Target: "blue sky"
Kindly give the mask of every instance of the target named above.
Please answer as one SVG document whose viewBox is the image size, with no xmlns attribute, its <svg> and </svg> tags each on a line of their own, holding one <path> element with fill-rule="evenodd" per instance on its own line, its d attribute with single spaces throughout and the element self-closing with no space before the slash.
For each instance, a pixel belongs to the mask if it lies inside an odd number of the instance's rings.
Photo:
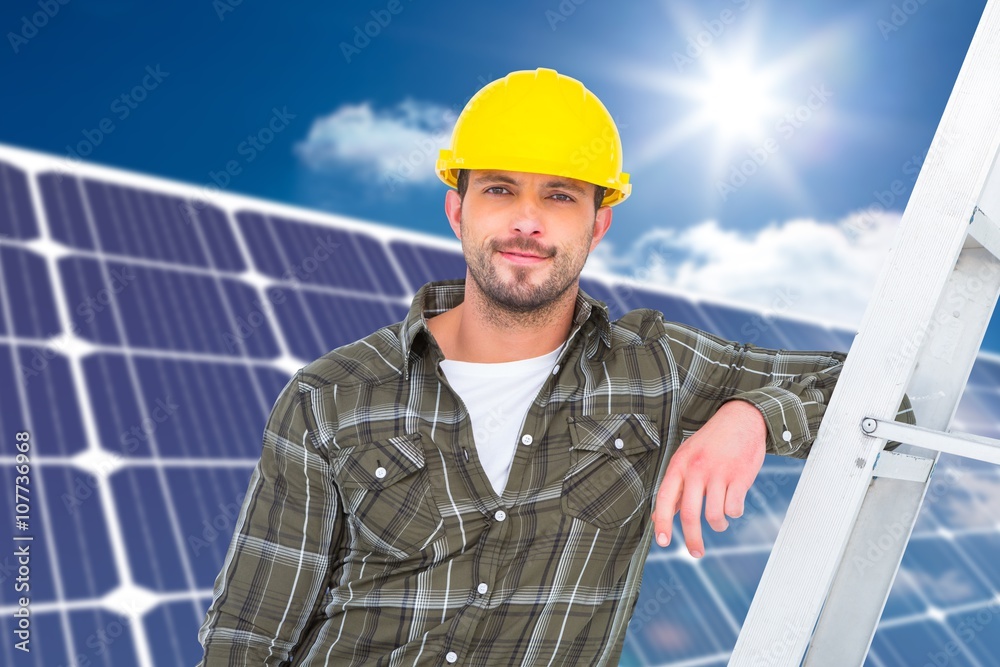
<svg viewBox="0 0 1000 667">
<path fill-rule="evenodd" d="M 87 152 L 86 160 L 202 185 L 220 181 L 229 190 L 452 237 L 441 210 L 445 186 L 432 176 L 433 159 L 456 114 L 478 87 L 513 70 L 547 66 L 579 79 L 600 97 L 618 122 L 634 195 L 615 210 L 612 228 L 591 259 L 594 266 L 768 308 L 784 285 L 799 285 L 789 311 L 856 324 L 936 126 L 985 2 L 899 1 L 880 0 L 800 3 L 741 0 L 613 3 L 608 0 L 486 3 L 416 0 L 278 4 L 244 0 L 182 2 L 50 0 L 50 15 L 37 30 L 28 24 L 47 2 L 4 2 L 0 16 L 6 44 L 0 50 L 0 82 L 8 98 L 0 108 L 0 142 L 62 155 Z M 246 141 L 270 125 L 279 129 L 268 143 Z M 734 170 L 755 157 L 758 163 L 743 180 Z M 219 176 L 233 160 L 240 173 Z M 1000 335 L 991 333 L 991 348 L 1000 349 Z"/>
</svg>

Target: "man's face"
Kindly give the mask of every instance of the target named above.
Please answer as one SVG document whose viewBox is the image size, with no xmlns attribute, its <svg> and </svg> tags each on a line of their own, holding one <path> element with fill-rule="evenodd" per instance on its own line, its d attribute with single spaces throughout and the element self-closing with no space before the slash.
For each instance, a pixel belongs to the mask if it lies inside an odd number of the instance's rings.
<svg viewBox="0 0 1000 667">
<path fill-rule="evenodd" d="M 594 185 L 575 179 L 523 172 L 474 170 L 470 172 L 468 188 L 462 200 L 455 191 L 449 191 L 446 198 L 446 209 L 452 228 L 461 240 L 470 275 L 478 288 L 488 299 L 506 311 L 522 313 L 533 311 L 553 302 L 575 285 L 590 252 L 595 248 L 610 226 L 611 208 L 603 207 L 594 212 Z"/>
</svg>

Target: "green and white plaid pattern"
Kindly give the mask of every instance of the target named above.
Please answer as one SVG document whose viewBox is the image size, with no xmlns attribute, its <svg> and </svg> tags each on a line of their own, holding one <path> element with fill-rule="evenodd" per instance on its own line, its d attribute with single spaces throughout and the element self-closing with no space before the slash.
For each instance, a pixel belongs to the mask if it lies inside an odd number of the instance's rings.
<svg viewBox="0 0 1000 667">
<path fill-rule="evenodd" d="M 385 665 L 616 665 L 639 590 L 643 566 L 651 543 L 653 499 L 671 454 L 727 400 L 748 400 L 766 416 L 769 453 L 806 457 L 846 356 L 836 352 L 790 352 L 741 345 L 666 319 L 658 310 L 636 309 L 611 323 L 606 305 L 579 291 L 569 342 L 525 417 L 506 489 L 498 498 L 478 460 L 469 413 L 438 367 L 443 355 L 426 328 L 426 319 L 458 305 L 464 298 L 464 279 L 428 283 L 416 293 L 406 319 L 330 352 L 299 370 L 278 397 L 264 431 L 263 446 L 199 637 L 206 650 L 202 665 Z M 909 401 L 904 399 L 900 418 L 912 423 Z"/>
</svg>

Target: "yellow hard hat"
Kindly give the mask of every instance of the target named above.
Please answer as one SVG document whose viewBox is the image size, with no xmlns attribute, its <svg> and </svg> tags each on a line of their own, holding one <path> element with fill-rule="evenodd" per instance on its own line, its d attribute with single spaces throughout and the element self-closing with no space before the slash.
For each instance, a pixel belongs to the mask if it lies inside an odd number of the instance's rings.
<svg viewBox="0 0 1000 667">
<path fill-rule="evenodd" d="M 490 169 L 547 174 L 573 178 L 607 188 L 601 205 L 612 206 L 626 199 L 632 191 L 628 173 L 622 172 L 622 145 L 614 120 L 600 100 L 577 80 L 547 68 L 513 72 L 486 85 L 469 100 L 456 122 L 449 148 L 441 150 L 436 165 L 437 175 L 448 185 L 456 188 L 459 169 Z"/>
</svg>

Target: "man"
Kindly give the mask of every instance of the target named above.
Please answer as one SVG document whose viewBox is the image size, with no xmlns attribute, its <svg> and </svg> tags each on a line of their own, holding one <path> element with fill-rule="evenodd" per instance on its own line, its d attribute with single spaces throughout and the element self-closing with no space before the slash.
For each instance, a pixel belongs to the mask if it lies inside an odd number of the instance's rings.
<svg viewBox="0 0 1000 667">
<path fill-rule="evenodd" d="M 206 665 L 615 665 L 639 590 L 643 565 L 654 534 L 662 546 L 670 541 L 673 516 L 679 511 L 687 547 L 696 558 L 702 556 L 701 507 L 711 528 L 725 530 L 726 516 L 737 517 L 766 452 L 805 457 L 846 355 L 765 350 L 732 343 L 640 308 L 610 323 L 606 305 L 579 291 L 579 272 L 611 224 L 612 208 L 631 193 L 617 130 L 604 105 L 577 81 L 548 69 L 515 72 L 486 86 L 468 103 L 438 164 L 439 175 L 450 186 L 444 209 L 466 257 L 467 278 L 429 283 L 418 290 L 406 319 L 329 353 L 301 369 L 281 392 L 266 426 L 263 447 L 201 634 Z"/>
</svg>

